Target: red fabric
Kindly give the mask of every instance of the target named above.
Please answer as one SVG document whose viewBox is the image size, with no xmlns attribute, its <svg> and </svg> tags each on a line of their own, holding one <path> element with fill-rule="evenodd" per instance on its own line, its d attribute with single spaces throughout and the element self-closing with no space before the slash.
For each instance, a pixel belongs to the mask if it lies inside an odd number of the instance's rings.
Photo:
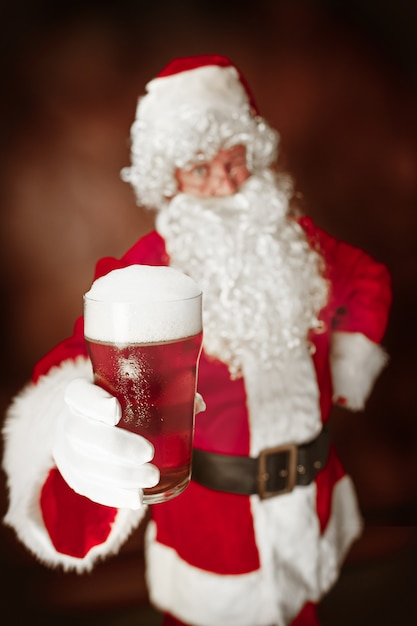
<svg viewBox="0 0 417 626">
<path fill-rule="evenodd" d="M 197 415 L 194 439 L 194 446 L 205 451 L 236 455 L 249 455 L 250 446 L 249 418 L 246 403 L 246 394 L 243 378 L 231 381 L 227 366 L 217 360 L 208 358 L 203 351 L 200 359 L 199 368 L 198 389 L 205 400 L 207 407 L 205 411 Z"/>
<path fill-rule="evenodd" d="M 211 65 L 222 67 L 229 67 L 234 66 L 228 57 L 220 55 L 204 54 L 206 55 L 201 55 L 178 57 L 170 61 L 157 75 L 158 78 L 165 77 Z"/>
<path fill-rule="evenodd" d="M 317 613 L 317 605 L 311 602 L 305 604 L 303 608 L 298 615 L 291 624 L 291 626 L 320 626 L 320 624 Z"/>
<path fill-rule="evenodd" d="M 323 324 L 323 330 L 326 332 L 318 333 L 311 333 L 309 338 L 314 347 L 314 351 L 312 357 L 316 373 L 320 388 L 319 402 L 323 423 L 326 422 L 331 411 L 332 407 L 331 373 L 330 369 L 329 348 L 330 334 L 325 330 L 329 328 L 330 310 L 326 309 L 320 316 L 320 320 Z"/>
<path fill-rule="evenodd" d="M 385 332 L 392 301 L 392 295 L 390 275 L 384 265 L 375 261 L 372 257 L 363 251 L 348 244 L 337 240 L 315 226 L 310 217 L 304 217 L 299 221 L 306 233 L 310 244 L 320 250 L 325 260 L 327 275 L 332 286 L 330 301 L 324 316 L 329 326 L 328 330 L 348 332 L 359 332 L 375 343 L 380 343 Z"/>
<path fill-rule="evenodd" d="M 248 573 L 260 567 L 258 550 L 256 545 L 249 498 L 210 490 L 192 481 L 185 491 L 178 497 L 161 505 L 153 505 L 151 515 L 157 526 L 157 540 L 166 545 L 173 546 L 182 559 L 202 569 L 224 575 L 236 575 Z"/>
<path fill-rule="evenodd" d="M 169 257 L 166 251 L 164 240 L 161 237 L 156 231 L 151 231 L 132 246 L 123 256 L 121 262 L 125 265 L 136 264 L 159 265 L 169 265 Z"/>
<path fill-rule="evenodd" d="M 117 509 L 99 505 L 86 498 L 75 493 L 66 483 L 57 469 L 52 469 L 42 489 L 40 502 L 44 523 L 55 548 L 59 552 L 73 557 L 82 558 L 95 546 L 102 543 L 107 539 L 116 516 Z"/>
</svg>

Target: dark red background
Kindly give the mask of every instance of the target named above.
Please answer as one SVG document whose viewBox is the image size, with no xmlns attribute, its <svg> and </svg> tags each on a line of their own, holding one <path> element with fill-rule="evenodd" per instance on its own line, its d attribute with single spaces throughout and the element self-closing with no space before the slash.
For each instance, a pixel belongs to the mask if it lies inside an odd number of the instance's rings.
<svg viewBox="0 0 417 626">
<path fill-rule="evenodd" d="M 417 481 L 416 287 L 417 283 L 417 110 L 417 10 L 413 2 L 401 0 L 300 1 L 260 0 L 253 5 L 243 2 L 161 2 L 144 6 L 142 2 L 43 2 L 32 0 L 0 8 L 1 143 L 0 150 L 0 272 L 2 301 L 0 398 L 2 410 L 27 379 L 37 358 L 70 332 L 75 318 L 81 311 L 81 296 L 90 283 L 97 257 L 121 254 L 152 227 L 152 215 L 135 206 L 132 189 L 120 180 L 119 170 L 129 163 L 128 135 L 138 97 L 145 85 L 171 58 L 182 54 L 218 53 L 230 56 L 245 74 L 262 114 L 282 133 L 281 162 L 293 173 L 309 214 L 331 233 L 365 249 L 389 265 L 393 275 L 394 305 L 385 345 L 392 358 L 364 413 L 353 415 L 342 410 L 335 411 L 332 422 L 338 448 L 356 484 L 367 523 L 365 534 L 351 552 L 341 580 L 323 607 L 323 623 L 335 626 L 410 623 L 417 621 L 412 595 L 417 581 L 416 565 Z M 6 624 L 24 624 L 25 606 L 31 617 L 46 611 L 43 622 L 63 624 L 65 615 L 93 623 L 94 616 L 103 624 L 122 624 L 120 612 L 147 604 L 143 580 L 142 531 L 137 532 L 120 554 L 85 577 L 51 572 L 38 564 L 15 540 L 12 531 L 0 528 L 3 610 L 18 614 Z M 0 514 L 5 513 L 7 498 L 2 474 Z"/>
</svg>

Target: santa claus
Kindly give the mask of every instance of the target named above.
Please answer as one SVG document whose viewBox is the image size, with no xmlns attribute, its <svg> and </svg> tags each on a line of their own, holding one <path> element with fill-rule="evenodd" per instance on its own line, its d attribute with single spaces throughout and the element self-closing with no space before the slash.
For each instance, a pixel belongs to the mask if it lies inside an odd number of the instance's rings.
<svg viewBox="0 0 417 626">
<path fill-rule="evenodd" d="M 260 115 L 242 75 L 228 59 L 216 55 L 176 59 L 147 85 L 146 94 L 140 98 L 132 131 L 132 165 L 122 173 L 135 190 L 140 205 L 156 210 L 156 230 L 140 240 L 120 260 L 105 258 L 98 263 L 96 277 L 131 264 L 170 265 L 193 277 L 204 293 L 204 343 L 200 362 L 198 388 L 207 408 L 196 416 L 192 482 L 180 496 L 152 507 L 146 538 L 147 578 L 151 602 L 166 615 L 165 623 L 205 626 L 317 625 L 316 604 L 336 580 L 345 554 L 362 529 L 354 488 L 329 440 L 326 424 L 334 401 L 354 410 L 361 410 L 387 357 L 381 346 L 391 298 L 388 270 L 361 250 L 336 240 L 291 208 L 292 186 L 289 178 L 274 171 L 279 137 Z M 126 452 L 118 423 L 120 408 L 116 400 L 94 385 L 80 318 L 71 337 L 60 344 L 36 365 L 31 383 L 14 399 L 6 420 L 4 467 L 8 477 L 10 505 L 6 520 L 26 546 L 46 565 L 82 572 L 91 569 L 98 560 L 116 552 L 143 517 L 142 489 L 158 482 L 158 471 L 152 464 L 152 447 L 135 434 Z"/>
</svg>

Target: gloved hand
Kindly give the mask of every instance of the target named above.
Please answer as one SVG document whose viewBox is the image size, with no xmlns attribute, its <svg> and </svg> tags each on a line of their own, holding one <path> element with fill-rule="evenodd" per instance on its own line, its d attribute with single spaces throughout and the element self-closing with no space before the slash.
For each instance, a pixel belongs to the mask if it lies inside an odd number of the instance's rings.
<svg viewBox="0 0 417 626">
<path fill-rule="evenodd" d="M 139 509 L 142 505 L 142 489 L 155 486 L 159 480 L 159 470 L 150 463 L 154 454 L 153 445 L 145 438 L 121 428 L 115 428 L 121 417 L 121 409 L 118 400 L 100 387 L 85 379 L 75 379 L 67 386 L 65 394 L 65 408 L 59 416 L 53 450 L 53 457 L 62 476 L 73 490 L 100 504 L 120 508 Z"/>
</svg>

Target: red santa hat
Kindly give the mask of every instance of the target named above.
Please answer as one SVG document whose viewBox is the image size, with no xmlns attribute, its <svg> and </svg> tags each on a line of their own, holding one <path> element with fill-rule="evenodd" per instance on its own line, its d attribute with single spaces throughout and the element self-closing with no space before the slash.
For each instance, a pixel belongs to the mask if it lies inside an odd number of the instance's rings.
<svg viewBox="0 0 417 626">
<path fill-rule="evenodd" d="M 247 83 L 240 71 L 227 57 L 219 55 L 200 55 L 196 56 L 176 58 L 172 61 L 152 80 L 146 85 L 147 94 L 140 100 L 137 112 L 137 118 L 149 123 L 156 122 L 161 123 L 177 111 L 185 107 L 189 109 L 197 109 L 201 111 L 224 111 L 228 113 L 234 111 L 250 111 L 253 115 L 257 115 L 257 108 Z"/>
</svg>

